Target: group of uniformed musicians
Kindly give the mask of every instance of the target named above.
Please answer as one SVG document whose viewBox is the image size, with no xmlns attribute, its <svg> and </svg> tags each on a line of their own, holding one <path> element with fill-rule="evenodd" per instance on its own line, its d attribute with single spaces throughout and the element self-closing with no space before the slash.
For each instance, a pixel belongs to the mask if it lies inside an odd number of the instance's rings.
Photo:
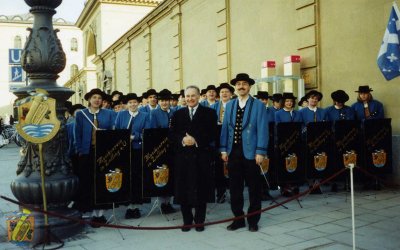
<svg viewBox="0 0 400 250">
<path fill-rule="evenodd" d="M 248 185 L 249 199 L 247 214 L 261 209 L 261 201 L 268 198 L 268 192 L 260 176 L 260 166 L 267 154 L 269 131 L 268 123 L 297 122 L 305 123 L 323 121 L 376 119 L 384 117 L 383 104 L 372 98 L 370 86 L 359 86 L 357 101 L 351 107 L 344 105 L 350 98 L 344 90 L 334 91 L 331 95 L 333 105 L 325 109 L 318 107 L 323 95 L 315 90 L 309 91 L 299 104 L 299 110 L 295 110 L 296 98 L 292 93 L 274 94 L 270 97 L 268 92 L 259 91 L 254 97 L 249 94 L 252 86 L 255 82 L 248 74 L 240 73 L 229 83 L 223 83 L 216 87 L 212 84 L 202 91 L 196 86 L 188 86 L 178 94 L 173 94 L 165 88 L 159 92 L 151 88 L 140 97 L 133 93 L 125 94 L 115 91 L 109 95 L 99 89 L 92 89 L 84 97 L 88 104 L 87 108 L 80 104 L 72 105 L 67 123 L 69 146 L 69 154 L 72 160 L 74 173 L 79 177 L 80 184 L 74 207 L 82 212 L 92 212 L 92 222 L 106 223 L 104 211 L 107 207 L 94 205 L 94 147 L 96 143 L 96 129 L 127 129 L 131 130 L 132 161 L 131 168 L 132 194 L 125 218 L 141 218 L 139 205 L 150 200 L 142 198 L 141 188 L 142 184 L 142 134 L 144 129 L 153 128 L 169 128 L 169 138 L 173 151 L 174 185 L 174 202 L 180 205 L 184 225 L 200 224 L 204 223 L 206 214 L 206 204 L 210 202 L 224 203 L 226 190 L 229 186 L 231 209 L 235 217 L 244 214 L 244 185 Z M 177 212 L 171 204 L 171 197 L 162 197 L 161 211 L 166 214 Z M 247 218 L 249 232 L 257 232 L 260 214 Z M 231 231 L 247 226 L 244 218 L 230 224 L 227 229 Z M 224 164 L 229 169 L 229 185 L 224 175 Z M 204 226 L 197 226 L 196 231 L 204 231 Z M 181 231 L 189 231 L 191 227 L 183 227 Z M 271 107 L 268 99 L 272 100 Z"/>
</svg>

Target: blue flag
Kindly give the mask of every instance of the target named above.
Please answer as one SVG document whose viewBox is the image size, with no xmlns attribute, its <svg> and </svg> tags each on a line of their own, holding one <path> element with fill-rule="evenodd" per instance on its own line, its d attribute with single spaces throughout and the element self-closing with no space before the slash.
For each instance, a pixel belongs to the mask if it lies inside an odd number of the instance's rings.
<svg viewBox="0 0 400 250">
<path fill-rule="evenodd" d="M 391 80 L 396 77 L 400 75 L 400 43 L 399 45 L 400 30 L 399 11 L 395 2 L 393 4 L 385 33 L 383 39 L 379 52 L 377 60 L 377 64 L 387 81 Z"/>
</svg>

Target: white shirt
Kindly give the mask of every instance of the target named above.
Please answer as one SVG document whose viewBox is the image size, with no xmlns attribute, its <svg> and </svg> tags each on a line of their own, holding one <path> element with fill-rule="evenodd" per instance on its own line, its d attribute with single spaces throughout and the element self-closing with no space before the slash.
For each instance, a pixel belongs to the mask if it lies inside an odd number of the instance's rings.
<svg viewBox="0 0 400 250">
<path fill-rule="evenodd" d="M 136 116 L 139 112 L 137 110 L 134 112 L 133 112 L 129 110 L 128 110 L 130 115 L 134 117 L 136 117 Z"/>
<path fill-rule="evenodd" d="M 308 106 L 308 107 L 311 111 L 316 112 L 317 111 L 317 107 L 311 108 L 313 107 Z"/>
<path fill-rule="evenodd" d="M 238 103 L 240 108 L 243 109 L 245 107 L 246 103 L 249 98 L 249 95 L 245 96 L 247 97 L 242 98 L 238 97 Z"/>
</svg>

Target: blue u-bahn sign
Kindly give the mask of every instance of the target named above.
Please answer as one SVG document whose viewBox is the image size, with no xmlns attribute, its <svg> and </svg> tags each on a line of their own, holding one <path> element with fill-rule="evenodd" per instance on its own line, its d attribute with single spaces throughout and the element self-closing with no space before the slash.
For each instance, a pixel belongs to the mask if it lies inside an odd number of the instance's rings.
<svg viewBox="0 0 400 250">
<path fill-rule="evenodd" d="M 9 49 L 9 64 L 16 64 L 20 65 L 21 63 L 21 59 L 22 49 Z"/>
<path fill-rule="evenodd" d="M 10 81 L 13 82 L 23 82 L 23 70 L 21 66 L 11 66 L 10 69 Z"/>
</svg>

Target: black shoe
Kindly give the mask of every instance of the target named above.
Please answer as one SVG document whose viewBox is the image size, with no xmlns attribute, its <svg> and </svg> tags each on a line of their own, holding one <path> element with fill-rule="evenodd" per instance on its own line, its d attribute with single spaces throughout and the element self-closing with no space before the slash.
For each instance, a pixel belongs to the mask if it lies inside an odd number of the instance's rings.
<svg viewBox="0 0 400 250">
<path fill-rule="evenodd" d="M 249 225 L 249 231 L 252 232 L 257 232 L 258 230 L 258 225 L 257 224 L 255 225 Z"/>
<path fill-rule="evenodd" d="M 183 232 L 187 232 L 191 230 L 191 227 L 182 227 L 181 230 Z M 183 224 L 185 225 L 183 226 L 189 226 L 187 225 Z"/>
<path fill-rule="evenodd" d="M 136 209 L 127 209 L 125 215 L 125 219 L 137 219 L 141 217 L 141 214 L 138 208 L 134 208 Z"/>
<path fill-rule="evenodd" d="M 338 192 L 338 187 L 336 183 L 333 183 L 331 187 L 331 192 Z"/>
<path fill-rule="evenodd" d="M 91 224 L 91 227 L 96 228 L 98 228 L 102 226 L 102 225 L 99 224 L 106 224 L 107 221 L 105 217 L 103 216 L 98 217 L 94 216 L 93 216 L 90 221 L 94 223 L 97 223 L 95 224 Z"/>
<path fill-rule="evenodd" d="M 194 229 L 198 232 L 201 232 L 205 230 L 205 227 L 203 226 L 199 226 L 201 227 L 197 227 Z"/>
<path fill-rule="evenodd" d="M 227 230 L 232 231 L 234 231 L 238 229 L 243 228 L 246 226 L 244 221 L 234 221 L 233 223 L 227 226 Z"/>
<path fill-rule="evenodd" d="M 161 212 L 164 214 L 168 214 L 175 213 L 176 211 L 172 206 L 170 203 L 164 204 L 166 203 L 162 203 L 161 206 Z"/>
</svg>

